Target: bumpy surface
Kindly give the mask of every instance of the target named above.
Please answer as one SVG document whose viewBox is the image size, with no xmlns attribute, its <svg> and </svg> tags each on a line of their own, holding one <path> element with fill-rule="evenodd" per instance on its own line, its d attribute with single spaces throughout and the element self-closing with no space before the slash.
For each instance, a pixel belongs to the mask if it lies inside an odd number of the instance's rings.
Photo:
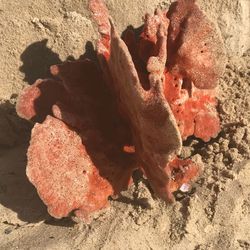
<svg viewBox="0 0 250 250">
<path fill-rule="evenodd" d="M 174 115 L 176 120 L 183 140 L 192 135 L 205 141 L 207 141 L 217 136 L 220 130 L 220 122 L 216 108 L 217 104 L 215 87 L 224 69 L 225 57 L 221 40 L 217 34 L 214 27 L 197 6 L 194 1 L 188 1 L 182 0 L 173 3 L 167 13 L 157 10 L 152 16 L 147 14 L 145 17 L 145 24 L 139 39 L 137 41 L 132 29 L 127 30 L 124 36 L 124 40 L 128 47 L 131 54 L 141 82 L 144 89 L 149 89 L 150 85 L 148 80 L 149 74 L 147 66 L 147 61 L 149 57 L 154 55 L 158 52 L 157 39 L 157 27 L 161 26 L 168 30 L 167 41 L 167 56 L 165 72 L 165 80 L 164 93 Z M 203 48 L 206 43 L 206 49 Z M 195 27 L 199 24 L 198 28 Z"/>
<path fill-rule="evenodd" d="M 73 211 L 80 218 L 86 221 L 95 213 L 108 205 L 108 197 L 119 193 L 128 187 L 134 169 L 139 168 L 143 171 L 156 195 L 167 201 L 174 201 L 173 191 L 183 188 L 199 174 L 199 166 L 188 159 L 181 160 L 176 156 L 181 152 L 182 140 L 193 135 L 206 141 L 216 136 L 220 128 L 218 116 L 215 109 L 216 103 L 213 90 L 201 90 L 196 88 L 213 88 L 222 68 L 220 61 L 215 65 L 215 57 L 224 54 L 214 45 L 217 39 L 212 26 L 193 1 L 178 1 L 171 6 L 169 12 L 158 10 L 151 16 L 145 15 L 145 25 L 138 40 L 132 30 L 125 33 L 124 41 L 120 38 L 110 18 L 105 4 L 100 0 L 91 0 L 89 6 L 99 29 L 100 38 L 97 44 L 97 53 L 101 69 L 101 72 L 91 60 L 79 60 L 52 66 L 51 72 L 55 79 L 39 80 L 33 85 L 25 89 L 18 99 L 17 110 L 19 115 L 26 119 L 42 122 L 33 128 L 28 155 L 27 176 L 36 187 L 50 214 L 57 218 L 65 217 Z M 203 55 L 199 56 L 197 51 L 203 43 L 207 44 L 207 51 L 198 52 Z M 198 32 L 194 32 L 195 23 L 199 23 Z"/>
<path fill-rule="evenodd" d="M 62 101 L 66 96 L 66 92 L 62 85 L 58 81 L 51 79 L 44 79 L 46 80 L 39 79 L 31 86 L 26 87 L 21 94 L 18 99 L 16 107 L 17 113 L 20 117 L 28 120 L 39 121 L 43 121 L 47 115 L 47 114 L 51 114 L 51 109 L 53 104 L 57 102 Z"/>
<path fill-rule="evenodd" d="M 180 152 L 182 143 L 179 131 L 175 119 L 168 103 L 164 96 L 164 85 L 165 81 L 164 73 L 167 54 L 167 36 L 168 22 L 165 12 L 157 10 L 153 16 L 147 15 L 146 14 L 144 32 L 141 36 L 138 53 L 132 49 L 135 44 L 133 36 L 127 38 L 130 48 L 131 53 L 123 40 L 118 35 L 112 23 L 111 34 L 105 34 L 105 37 L 110 37 L 110 44 L 102 43 L 103 34 L 102 30 L 103 22 L 107 21 L 106 15 L 97 15 L 96 9 L 89 4 L 95 19 L 98 18 L 97 22 L 101 38 L 98 43 L 97 48 L 103 71 L 108 71 L 109 75 L 108 79 L 112 79 L 110 87 L 113 91 L 119 106 L 122 113 L 128 121 L 132 133 L 136 156 L 155 193 L 163 199 L 169 201 L 174 199 L 170 187 L 174 183 L 175 191 L 181 186 L 182 181 L 177 182 L 170 183 L 173 173 L 173 169 L 167 164 L 172 161 L 176 169 L 180 169 L 183 163 L 189 171 L 183 171 L 183 178 L 188 182 L 198 174 L 198 167 L 190 161 L 189 164 L 179 161 L 177 165 L 173 157 Z M 145 71 L 143 79 L 148 82 L 149 91 L 143 88 L 147 83 L 141 82 L 137 70 L 141 68 L 141 63 L 145 64 Z M 106 47 L 105 54 L 103 51 L 102 47 Z M 139 60 L 135 57 L 138 56 Z"/>
<path fill-rule="evenodd" d="M 94 197 L 98 195 L 100 197 L 104 192 L 111 193 L 111 188 L 105 180 L 99 183 L 102 188 L 99 193 L 93 193 L 91 200 L 86 199 L 90 193 L 91 189 L 90 184 L 91 178 L 96 170 L 84 147 L 81 142 L 81 138 L 77 134 L 77 133 L 71 130 L 61 121 L 50 116 L 49 115 L 42 124 L 36 124 L 32 132 L 32 137 L 28 153 L 28 158 L 27 175 L 30 180 L 36 187 L 44 203 L 48 206 L 48 210 L 51 215 L 57 218 L 66 217 L 71 211 L 83 208 L 85 212 L 96 206 Z M 102 204 L 99 199 L 100 204 L 99 209 L 106 205 L 105 200 Z"/>
<path fill-rule="evenodd" d="M 48 213 L 57 218 L 68 216 L 71 211 L 75 211 L 76 215 L 87 222 L 94 213 L 107 206 L 109 196 L 118 194 L 123 190 L 127 188 L 131 180 L 132 171 L 135 167 L 134 156 L 123 151 L 123 145 L 129 144 L 129 137 L 126 125 L 122 123 L 113 106 L 108 93 L 104 88 L 103 81 L 94 63 L 87 60 L 83 61 L 69 62 L 60 65 L 56 65 L 51 68 L 52 73 L 62 81 L 47 80 L 45 84 L 57 82 L 59 88 L 51 92 L 39 92 L 35 95 L 37 88 L 37 83 L 24 90 L 23 95 L 20 95 L 18 104 L 20 116 L 28 118 L 38 117 L 42 120 L 42 124 L 37 123 L 32 131 L 31 139 L 28 156 L 27 174 L 30 180 L 36 187 L 41 198 L 48 207 Z M 63 94 L 60 99 L 56 98 L 47 103 L 47 95 L 53 93 Z M 44 122 L 43 118 L 45 113 L 53 114 L 55 118 L 48 116 Z M 41 100 L 37 106 L 37 99 Z M 43 80 L 38 82 L 43 84 Z M 50 86 L 46 86 L 48 91 Z M 28 100 L 22 102 L 19 100 Z"/>
<path fill-rule="evenodd" d="M 225 54 L 223 48 L 223 43 L 221 38 L 216 31 L 215 27 L 203 13 L 195 3 L 195 0 L 179 0 L 172 5 L 168 13 L 168 17 L 170 22 L 168 41 L 169 65 L 172 71 L 176 71 L 182 74 L 184 78 L 187 78 L 194 83 L 197 88 L 208 89 L 214 88 L 217 84 L 219 78 L 223 73 L 225 66 Z"/>
<path fill-rule="evenodd" d="M 180 132 L 182 136 L 183 140 L 192 135 L 205 141 L 209 141 L 211 138 L 215 138 L 218 134 L 220 130 L 220 122 L 218 114 L 216 109 L 217 103 L 214 90 L 205 90 L 197 89 L 191 82 L 185 81 L 179 76 L 174 76 L 167 72 L 165 74 L 165 91 L 164 89 L 165 96 L 169 103 L 176 119 Z"/>
<path fill-rule="evenodd" d="M 48 207 L 48 212 L 56 218 L 67 217 L 72 210 L 80 218 L 88 220 L 91 213 L 98 211 L 108 205 L 108 196 L 118 193 L 128 185 L 131 173 L 127 174 L 123 169 L 109 162 L 105 158 L 102 154 L 103 160 L 101 167 L 95 166 L 91 157 L 87 150 L 83 144 L 80 136 L 61 121 L 55 118 L 48 116 L 42 124 L 36 124 L 32 131 L 32 135 L 30 145 L 28 152 L 28 158 L 27 175 L 31 182 L 35 185 L 40 196 L 44 202 Z M 117 186 L 112 186 L 116 180 L 120 180 Z"/>
<path fill-rule="evenodd" d="M 149 79 L 151 87 L 149 91 L 145 91 L 142 87 L 140 82 L 131 57 L 125 44 L 117 34 L 113 28 L 111 33 L 110 58 L 108 62 L 109 68 L 114 81 L 114 86 L 116 97 L 119 93 L 119 104 L 129 121 L 133 136 L 137 156 L 153 188 L 159 196 L 167 200 L 170 199 L 168 190 L 160 190 L 167 185 L 169 178 L 163 168 L 167 165 L 168 161 L 172 159 L 174 155 L 179 153 L 181 148 L 181 142 L 179 132 L 169 106 L 164 97 L 163 92 L 164 75 L 163 77 L 164 64 L 166 57 L 166 36 L 162 35 L 159 39 L 162 39 L 158 57 L 150 57 L 149 62 L 147 66 L 150 71 Z"/>
</svg>

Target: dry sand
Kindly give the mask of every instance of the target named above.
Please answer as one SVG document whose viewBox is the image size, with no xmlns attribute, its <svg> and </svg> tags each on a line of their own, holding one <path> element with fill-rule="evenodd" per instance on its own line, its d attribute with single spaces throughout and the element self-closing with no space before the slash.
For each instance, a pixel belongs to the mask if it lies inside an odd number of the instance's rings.
<svg viewBox="0 0 250 250">
<path fill-rule="evenodd" d="M 185 194 L 176 194 L 177 200 L 173 205 L 166 205 L 152 196 L 144 180 L 139 180 L 117 200 L 111 202 L 111 207 L 88 225 L 81 223 L 75 224 L 69 219 L 55 220 L 48 215 L 35 190 L 25 177 L 26 153 L 30 129 L 32 125 L 18 118 L 14 108 L 17 96 L 25 85 L 33 83 L 35 79 L 49 76 L 48 70 L 49 66 L 72 57 L 77 58 L 86 51 L 91 56 L 92 43 L 96 38 L 96 27 L 92 24 L 85 0 L 24 0 L 0 0 L 0 146 L 0 249 L 150 249 L 250 249 L 250 96 L 250 0 L 198 0 L 199 5 L 215 23 L 224 40 L 228 58 L 226 70 L 219 87 L 219 110 L 222 123 L 222 130 L 218 137 L 205 144 L 193 138 L 184 143 L 182 155 L 201 157 L 205 165 L 204 171 L 189 193 Z M 121 33 L 130 24 L 138 28 L 142 23 L 142 17 L 145 12 L 152 12 L 157 6 L 168 7 L 170 1 L 142 0 L 131 1 L 107 0 L 107 5 Z"/>
</svg>

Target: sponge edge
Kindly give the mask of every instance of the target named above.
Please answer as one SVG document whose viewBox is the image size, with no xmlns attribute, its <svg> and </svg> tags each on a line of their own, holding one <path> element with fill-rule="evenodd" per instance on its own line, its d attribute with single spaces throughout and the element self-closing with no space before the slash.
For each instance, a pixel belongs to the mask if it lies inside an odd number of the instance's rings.
<svg viewBox="0 0 250 250">
<path fill-rule="evenodd" d="M 48 116 L 42 124 L 36 124 L 32 131 L 30 146 L 28 150 L 28 155 L 27 176 L 36 188 L 41 198 L 48 207 L 48 211 L 54 218 L 60 218 L 68 216 L 70 212 L 74 211 L 83 218 L 82 219 L 88 221 L 93 214 L 108 206 L 108 197 L 119 192 L 123 189 L 128 187 L 130 181 L 131 171 L 124 170 L 103 159 L 103 164 L 101 168 L 96 167 L 90 157 L 85 148 L 79 135 L 58 119 Z M 116 185 L 113 183 L 120 182 Z"/>
<path fill-rule="evenodd" d="M 66 92 L 64 88 L 60 82 L 53 79 L 38 79 L 34 84 L 25 88 L 19 96 L 17 101 L 16 108 L 17 114 L 22 118 L 28 120 L 32 120 L 36 122 L 40 122 L 44 120 L 48 114 L 52 114 L 51 109 L 53 104 L 57 102 L 65 101 Z"/>
<path fill-rule="evenodd" d="M 222 38 L 216 30 L 215 26 L 204 14 L 195 3 L 193 0 L 179 0 L 173 4 L 167 14 L 170 21 L 169 29 L 168 50 L 169 67 L 172 72 L 180 73 L 184 78 L 188 78 L 197 88 L 204 89 L 211 89 L 217 86 L 218 80 L 223 73 L 225 68 L 226 59 L 225 50 L 223 44 Z"/>
<path fill-rule="evenodd" d="M 149 73 L 150 90 L 146 91 L 143 89 L 134 64 L 128 49 L 125 43 L 118 35 L 113 25 L 112 26 L 111 33 L 110 56 L 107 62 L 108 67 L 113 80 L 111 87 L 114 91 L 116 99 L 119 95 L 119 100 L 118 104 L 125 115 L 132 131 L 133 139 L 135 146 L 135 152 L 139 162 L 153 189 L 158 196 L 167 201 L 174 200 L 169 187 L 170 177 L 168 172 L 164 169 L 171 160 L 180 152 L 182 145 L 180 134 L 174 116 L 166 99 L 165 99 L 163 90 L 164 86 L 164 69 L 166 58 L 166 34 L 160 32 L 161 25 L 158 26 L 157 38 L 158 54 L 152 58 L 156 59 L 154 61 L 150 56 L 148 65 L 151 70 Z M 157 61 L 157 66 L 151 64 Z"/>
<path fill-rule="evenodd" d="M 179 75 L 175 75 L 175 76 L 168 72 L 165 72 L 165 88 L 164 92 L 165 96 L 168 101 L 173 112 L 176 120 L 183 140 L 185 140 L 190 136 L 194 135 L 196 137 L 201 139 L 206 142 L 213 138 L 217 136 L 220 131 L 220 121 L 218 113 L 216 109 L 217 104 L 216 95 L 216 89 L 208 90 L 202 90 L 197 88 L 190 82 L 184 81 Z"/>
<path fill-rule="evenodd" d="M 108 206 L 108 197 L 118 194 L 129 186 L 133 170 L 141 167 L 156 195 L 168 202 L 174 200 L 173 192 L 179 189 L 186 191 L 188 184 L 198 176 L 202 165 L 190 159 L 181 160 L 177 157 L 182 147 L 182 141 L 192 134 L 206 141 L 216 136 L 219 130 L 219 122 L 213 91 L 201 88 L 213 88 L 220 72 L 217 67 L 213 68 L 213 61 L 217 54 L 217 48 L 209 50 L 211 43 L 205 52 L 199 51 L 201 43 L 215 39 L 215 35 L 207 40 L 208 32 L 213 29 L 193 1 L 181 0 L 174 4 L 178 8 L 169 10 L 169 20 L 164 12 L 157 10 L 153 16 L 146 15 L 145 28 L 138 41 L 130 36 L 130 46 L 135 45 L 138 51 L 130 49 L 118 35 L 103 1 L 99 0 L 90 0 L 90 6 L 93 15 L 99 27 L 100 37 L 97 48 L 97 52 L 102 73 L 91 60 L 79 60 L 50 67 L 52 75 L 60 80 L 39 80 L 32 86 L 25 89 L 18 99 L 17 110 L 21 117 L 41 122 L 35 125 L 32 132 L 28 156 L 27 176 L 37 189 L 41 198 L 48 207 L 49 214 L 57 218 L 66 217 L 72 212 L 84 221 L 88 221 L 94 214 Z M 195 24 L 199 22 L 201 34 L 192 32 Z M 149 45 L 150 53 L 144 53 Z M 129 150 L 123 150 L 127 144 Z M 176 85 L 175 78 L 180 80 Z M 171 11 L 176 14 L 171 17 Z M 199 50 L 192 44 L 197 44 Z M 177 36 L 173 36 L 175 30 Z"/>
</svg>

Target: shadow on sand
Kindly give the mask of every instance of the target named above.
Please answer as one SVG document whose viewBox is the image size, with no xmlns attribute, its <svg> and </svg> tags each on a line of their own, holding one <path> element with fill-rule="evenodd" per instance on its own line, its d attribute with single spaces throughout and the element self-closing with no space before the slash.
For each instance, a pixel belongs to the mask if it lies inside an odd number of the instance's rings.
<svg viewBox="0 0 250 250">
<path fill-rule="evenodd" d="M 11 210 L 9 214 L 17 213 L 18 218 L 23 221 L 33 223 L 45 220 L 45 223 L 57 226 L 66 226 L 68 227 L 74 225 L 68 219 L 56 220 L 50 217 L 47 212 L 45 206 L 37 194 L 36 190 L 26 177 L 26 171 L 25 171 L 27 163 L 26 155 L 28 147 L 28 143 L 6 148 L 0 148 L 0 204 Z M 24 80 L 29 84 L 33 84 L 38 79 L 50 78 L 51 76 L 49 69 L 51 65 L 63 63 L 62 62 L 59 57 L 59 55 L 47 47 L 47 39 L 30 44 L 21 55 L 20 58 L 23 64 L 19 70 L 24 73 Z M 85 53 L 79 58 L 82 59 L 88 58 L 96 62 L 96 58 L 93 46 L 91 42 L 87 42 L 85 48 Z M 75 59 L 70 55 L 67 60 L 74 61 Z M 93 158 L 96 166 L 98 166 L 99 162 Z M 108 117 L 109 110 L 105 109 L 107 115 Z M 104 115 L 99 119 L 106 119 Z M 106 102 L 101 106 L 106 107 Z M 28 139 L 25 141 L 29 141 L 29 137 Z"/>
</svg>

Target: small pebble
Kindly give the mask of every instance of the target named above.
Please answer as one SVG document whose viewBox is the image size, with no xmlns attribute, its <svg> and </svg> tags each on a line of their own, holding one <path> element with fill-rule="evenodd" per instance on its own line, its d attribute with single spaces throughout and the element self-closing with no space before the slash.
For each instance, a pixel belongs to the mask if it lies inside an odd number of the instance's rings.
<svg viewBox="0 0 250 250">
<path fill-rule="evenodd" d="M 12 231 L 13 230 L 9 227 L 5 229 L 4 232 L 6 234 L 10 234 Z"/>
<path fill-rule="evenodd" d="M 183 192 L 188 192 L 190 187 L 190 185 L 186 183 L 182 184 L 182 186 L 180 187 L 180 191 Z"/>
</svg>

